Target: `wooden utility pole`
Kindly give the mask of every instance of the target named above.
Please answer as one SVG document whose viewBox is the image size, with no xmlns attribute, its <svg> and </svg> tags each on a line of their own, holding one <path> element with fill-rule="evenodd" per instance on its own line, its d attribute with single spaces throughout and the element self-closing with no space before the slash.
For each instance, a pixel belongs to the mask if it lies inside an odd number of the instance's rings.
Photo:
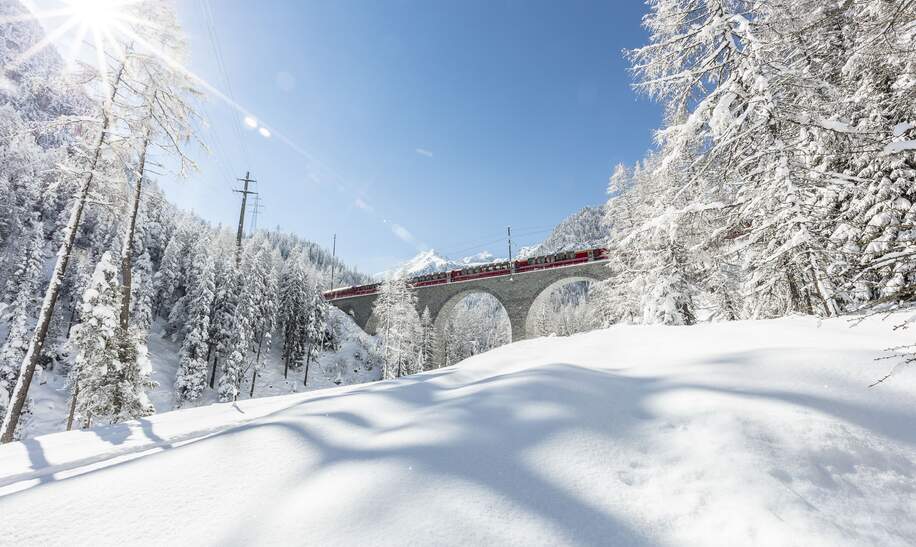
<svg viewBox="0 0 916 547">
<path fill-rule="evenodd" d="M 329 291 L 334 289 L 335 268 L 336 254 L 336 234 L 337 233 L 333 234 L 332 247 L 332 253 L 331 276 Z"/>
<path fill-rule="evenodd" d="M 249 189 L 249 183 L 256 182 L 256 180 L 250 179 L 250 172 L 246 172 L 246 177 L 237 180 L 244 183 L 243 190 L 236 189 L 232 190 L 242 194 L 242 199 L 237 236 L 237 262 L 241 257 L 241 248 L 244 231 L 244 222 L 247 203 L 247 196 L 250 194 L 257 194 L 257 192 L 251 191 Z"/>
</svg>

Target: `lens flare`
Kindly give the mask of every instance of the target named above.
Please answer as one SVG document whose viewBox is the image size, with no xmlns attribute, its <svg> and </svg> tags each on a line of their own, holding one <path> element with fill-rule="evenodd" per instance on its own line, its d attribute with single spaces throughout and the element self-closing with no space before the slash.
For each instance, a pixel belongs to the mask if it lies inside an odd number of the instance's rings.
<svg viewBox="0 0 916 547">
<path fill-rule="evenodd" d="M 69 4 L 72 9 L 73 17 L 82 24 L 94 30 L 101 31 L 108 31 L 119 18 L 119 3 L 112 0 L 72 0 Z"/>
</svg>

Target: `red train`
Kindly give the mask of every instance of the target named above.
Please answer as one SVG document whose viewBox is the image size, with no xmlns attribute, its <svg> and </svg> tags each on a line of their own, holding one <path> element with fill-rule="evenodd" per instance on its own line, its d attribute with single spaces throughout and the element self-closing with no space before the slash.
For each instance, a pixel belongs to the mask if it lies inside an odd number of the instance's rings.
<svg viewBox="0 0 916 547">
<path fill-rule="evenodd" d="M 595 248 L 586 250 L 562 252 L 551 255 L 541 256 L 509 262 L 499 262 L 445 272 L 429 274 L 408 279 L 408 284 L 415 288 L 451 283 L 461 282 L 484 278 L 502 276 L 548 269 L 596 261 L 607 260 L 609 251 L 605 248 Z M 381 283 L 334 289 L 324 293 L 325 300 L 331 300 L 374 294 L 379 291 Z"/>
</svg>

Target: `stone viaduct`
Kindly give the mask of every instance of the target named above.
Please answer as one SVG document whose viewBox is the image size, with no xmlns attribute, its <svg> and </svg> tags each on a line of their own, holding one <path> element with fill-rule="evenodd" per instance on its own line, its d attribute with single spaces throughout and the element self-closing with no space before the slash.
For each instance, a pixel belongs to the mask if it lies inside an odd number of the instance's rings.
<svg viewBox="0 0 916 547">
<path fill-rule="evenodd" d="M 534 320 L 537 311 L 555 289 L 574 282 L 603 280 L 609 276 L 606 259 L 553 268 L 484 278 L 416 288 L 418 314 L 422 313 L 425 308 L 429 309 L 437 333 L 442 334 L 454 308 L 466 296 L 473 293 L 487 293 L 495 297 L 507 311 L 511 327 L 511 341 L 523 340 L 535 334 Z M 376 294 L 331 299 L 332 304 L 351 316 L 360 327 L 370 334 L 376 334 L 377 321 L 372 312 Z"/>
</svg>

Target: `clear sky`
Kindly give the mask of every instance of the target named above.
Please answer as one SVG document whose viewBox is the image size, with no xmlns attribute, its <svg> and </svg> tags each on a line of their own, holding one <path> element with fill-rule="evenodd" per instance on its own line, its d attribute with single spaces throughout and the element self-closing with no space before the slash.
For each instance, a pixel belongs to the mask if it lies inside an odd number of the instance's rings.
<svg viewBox="0 0 916 547">
<path fill-rule="evenodd" d="M 486 250 L 505 256 L 504 227 L 511 225 L 522 245 L 534 243 L 571 212 L 604 201 L 608 178 L 615 163 L 637 161 L 651 145 L 651 131 L 660 123 L 660 107 L 633 92 L 622 51 L 646 42 L 640 20 L 646 9 L 641 0 L 510 0 L 292 0 L 286 1 L 208 0 L 213 24 L 209 26 L 205 0 L 179 1 L 179 15 L 190 37 L 192 69 L 252 113 L 272 133 L 269 139 L 244 124 L 241 115 L 216 98 L 209 98 L 203 109 L 211 124 L 202 136 L 213 152 L 200 160 L 200 172 L 179 185 L 164 180 L 165 191 L 209 220 L 230 224 L 237 222 L 239 198 L 230 179 L 251 172 L 263 202 L 257 225 L 281 228 L 328 245 L 336 232 L 338 256 L 367 273 L 380 272 L 428 247 L 456 258 Z M 225 74 L 220 70 L 213 37 L 224 60 Z"/>
</svg>

